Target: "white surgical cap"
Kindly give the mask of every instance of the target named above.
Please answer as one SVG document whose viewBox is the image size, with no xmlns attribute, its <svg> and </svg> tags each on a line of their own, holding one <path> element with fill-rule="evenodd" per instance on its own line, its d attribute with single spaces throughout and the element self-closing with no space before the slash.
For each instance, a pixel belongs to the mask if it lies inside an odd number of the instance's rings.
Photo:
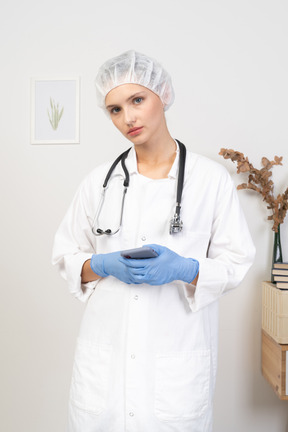
<svg viewBox="0 0 288 432">
<path fill-rule="evenodd" d="M 105 99 L 108 93 L 113 89 L 121 85 L 130 83 L 144 86 L 159 96 L 163 104 L 165 111 L 171 106 L 174 100 L 174 91 L 172 85 L 170 76 L 168 74 L 158 62 L 136 51 L 130 50 L 105 62 L 100 68 L 95 81 L 97 99 L 98 105 L 105 110 Z"/>
</svg>

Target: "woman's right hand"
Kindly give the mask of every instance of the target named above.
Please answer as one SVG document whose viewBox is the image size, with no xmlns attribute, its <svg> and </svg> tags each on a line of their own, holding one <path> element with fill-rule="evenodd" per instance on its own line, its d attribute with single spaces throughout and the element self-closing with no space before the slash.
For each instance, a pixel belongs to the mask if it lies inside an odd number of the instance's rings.
<svg viewBox="0 0 288 432">
<path fill-rule="evenodd" d="M 113 276 L 122 281 L 128 284 L 135 283 L 128 271 L 126 265 L 122 262 L 120 260 L 121 257 L 120 252 L 112 252 L 114 253 L 100 254 L 93 254 L 90 262 L 90 266 L 94 273 L 101 277 Z"/>
</svg>

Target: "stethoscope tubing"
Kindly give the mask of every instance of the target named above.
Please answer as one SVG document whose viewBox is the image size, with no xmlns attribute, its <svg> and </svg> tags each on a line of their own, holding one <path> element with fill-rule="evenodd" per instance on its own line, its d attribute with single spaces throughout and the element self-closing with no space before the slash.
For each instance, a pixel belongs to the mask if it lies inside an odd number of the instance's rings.
<svg viewBox="0 0 288 432">
<path fill-rule="evenodd" d="M 93 221 L 92 232 L 95 236 L 108 235 L 113 235 L 119 232 L 122 225 L 123 216 L 125 199 L 130 181 L 130 177 L 125 162 L 131 148 L 119 155 L 113 163 L 108 171 L 104 181 L 100 199 L 96 213 Z M 119 163 L 120 161 L 125 176 L 123 184 L 124 188 L 122 198 L 120 215 L 119 228 L 113 231 L 109 229 L 104 230 L 99 227 L 95 228 L 98 224 L 98 220 L 104 203 L 106 191 L 107 190 L 109 181 L 114 170 Z M 176 207 L 174 215 L 170 222 L 170 234 L 177 233 L 182 230 L 183 223 L 180 218 L 181 202 L 184 182 L 186 155 L 186 146 L 178 140 L 177 141 L 180 151 L 177 185 L 176 203 Z"/>
</svg>

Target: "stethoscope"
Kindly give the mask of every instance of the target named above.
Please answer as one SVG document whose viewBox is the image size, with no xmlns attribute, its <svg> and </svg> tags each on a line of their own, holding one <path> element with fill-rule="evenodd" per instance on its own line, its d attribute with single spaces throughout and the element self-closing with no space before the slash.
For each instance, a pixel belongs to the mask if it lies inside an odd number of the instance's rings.
<svg viewBox="0 0 288 432">
<path fill-rule="evenodd" d="M 111 166 L 107 174 L 103 184 L 103 187 L 99 203 L 93 222 L 92 231 L 95 236 L 108 235 L 114 235 L 119 232 L 122 225 L 123 213 L 126 194 L 130 181 L 130 177 L 126 166 L 125 161 L 131 148 L 130 148 L 118 156 Z M 102 209 L 109 180 L 115 168 L 120 161 L 125 175 L 125 178 L 123 184 L 123 191 L 120 215 L 119 228 L 113 231 L 109 229 L 104 230 L 99 227 L 97 228 L 100 214 Z M 177 140 L 180 152 L 177 187 L 176 204 L 175 212 L 173 217 L 170 221 L 170 225 L 169 234 L 180 233 L 183 227 L 183 223 L 180 217 L 182 193 L 183 189 L 186 154 L 186 148 L 184 144 Z"/>
</svg>

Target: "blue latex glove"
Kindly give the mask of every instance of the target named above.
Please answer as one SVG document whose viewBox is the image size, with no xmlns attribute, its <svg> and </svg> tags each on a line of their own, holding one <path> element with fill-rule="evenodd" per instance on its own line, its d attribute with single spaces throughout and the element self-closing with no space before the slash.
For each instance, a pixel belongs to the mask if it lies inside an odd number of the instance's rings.
<svg viewBox="0 0 288 432">
<path fill-rule="evenodd" d="M 120 259 L 127 267 L 133 281 L 133 283 L 145 283 L 151 285 L 160 285 L 169 283 L 175 280 L 179 280 L 190 283 L 194 280 L 198 273 L 199 269 L 199 263 L 197 260 L 190 258 L 185 258 L 181 256 L 169 249 L 159 245 L 153 244 L 151 245 L 146 245 L 153 248 L 158 253 L 158 257 L 146 259 L 128 259 L 121 257 Z"/>
<path fill-rule="evenodd" d="M 90 266 L 94 273 L 95 273 L 101 277 L 106 277 L 110 275 L 128 284 L 135 283 L 133 278 L 131 276 L 127 266 L 123 262 L 120 258 L 121 258 L 120 252 L 112 252 L 114 253 L 100 254 L 93 254 L 91 259 Z"/>
</svg>

